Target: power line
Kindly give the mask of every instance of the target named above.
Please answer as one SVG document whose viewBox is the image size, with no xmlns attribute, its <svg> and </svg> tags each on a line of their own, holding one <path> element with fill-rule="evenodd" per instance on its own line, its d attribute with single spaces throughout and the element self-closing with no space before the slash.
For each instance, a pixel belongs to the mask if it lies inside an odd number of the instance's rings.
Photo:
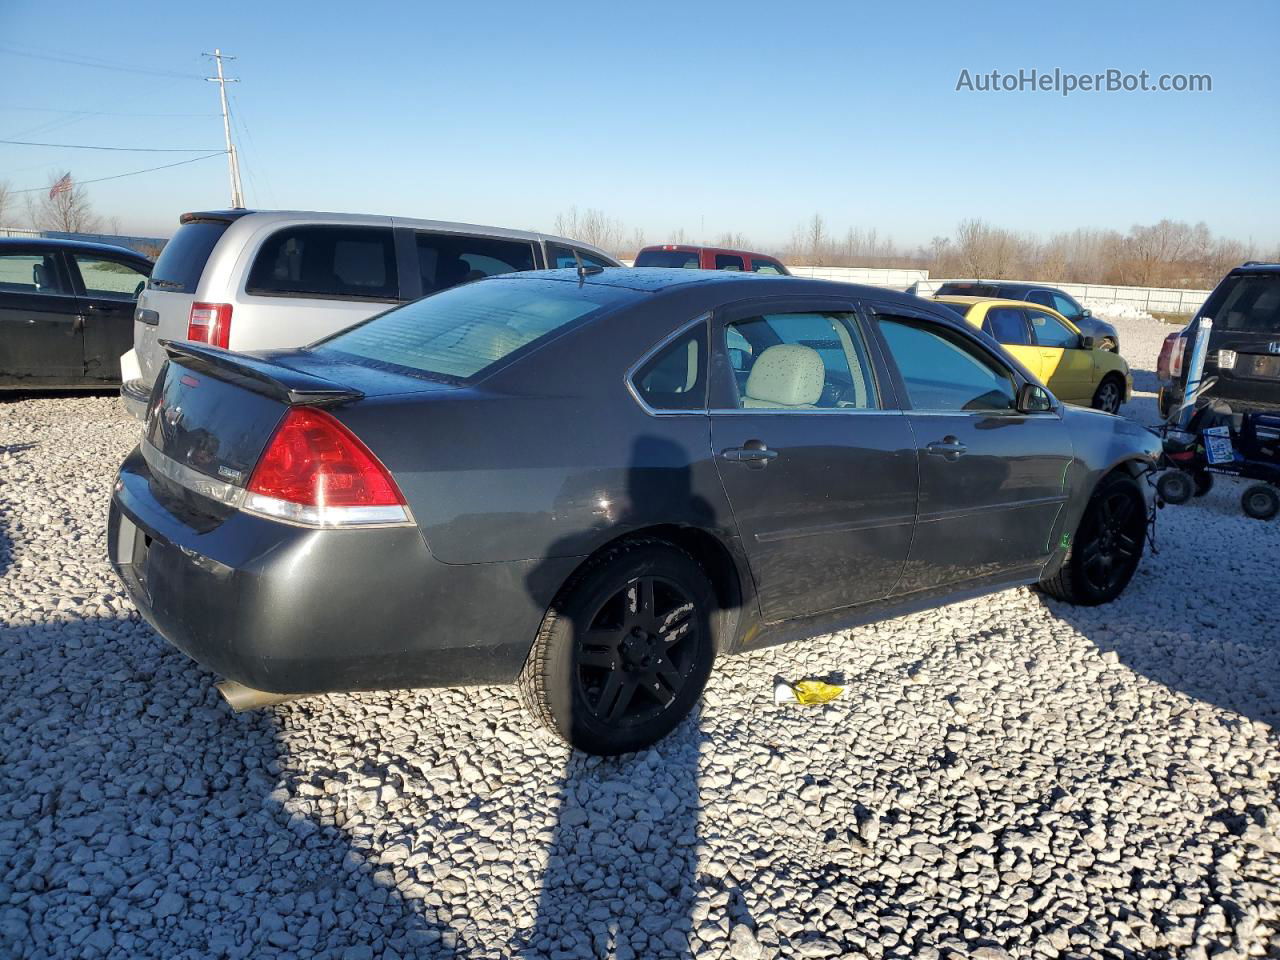
<svg viewBox="0 0 1280 960">
<path fill-rule="evenodd" d="M 127 147 L 75 144 L 62 144 L 26 141 L 22 140 L 0 139 L 0 144 L 19 145 L 65 149 L 86 149 L 119 152 L 163 152 L 167 153 L 180 152 L 201 152 L 210 148 L 157 148 Z"/>
<path fill-rule="evenodd" d="M 224 155 L 224 151 L 219 151 L 199 157 L 192 158 L 158 166 L 111 176 L 91 179 L 73 181 L 77 185 L 82 185 L 109 181 L 170 168 Z M 13 194 L 17 194 L 46 191 L 50 188 L 48 186 L 9 191 Z"/>
<path fill-rule="evenodd" d="M 185 79 L 203 79 L 199 75 L 167 71 L 150 70 L 102 60 L 80 57 L 39 53 L 21 50 L 0 44 L 0 51 L 12 55 L 34 59 L 85 67 L 152 76 Z"/>
<path fill-rule="evenodd" d="M 35 107 L 6 104 L 0 104 L 0 112 L 7 111 L 16 111 L 53 113 L 82 116 L 137 117 L 144 118 L 209 118 L 218 116 L 218 113 L 148 113 L 105 111 L 78 109 Z"/>
</svg>

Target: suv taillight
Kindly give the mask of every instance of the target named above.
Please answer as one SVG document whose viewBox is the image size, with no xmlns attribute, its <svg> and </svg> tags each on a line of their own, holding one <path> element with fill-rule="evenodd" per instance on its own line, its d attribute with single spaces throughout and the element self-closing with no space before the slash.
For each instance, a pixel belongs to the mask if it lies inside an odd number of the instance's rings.
<svg viewBox="0 0 1280 960">
<path fill-rule="evenodd" d="M 409 518 L 402 494 L 387 470 L 368 448 L 333 416 L 321 410 L 304 407 L 291 407 L 273 434 L 248 483 L 245 509 L 279 519 L 316 526 L 391 524 L 408 522 Z"/>
<path fill-rule="evenodd" d="M 233 305 L 224 303 L 220 304 L 197 302 L 192 304 L 190 312 L 187 339 L 193 342 L 204 343 L 223 348 L 228 348 Z"/>
<path fill-rule="evenodd" d="M 1157 378 L 1164 381 L 1170 381 L 1181 375 L 1186 343 L 1186 338 L 1182 332 L 1175 332 L 1166 336 L 1159 353 L 1157 363 Z"/>
</svg>

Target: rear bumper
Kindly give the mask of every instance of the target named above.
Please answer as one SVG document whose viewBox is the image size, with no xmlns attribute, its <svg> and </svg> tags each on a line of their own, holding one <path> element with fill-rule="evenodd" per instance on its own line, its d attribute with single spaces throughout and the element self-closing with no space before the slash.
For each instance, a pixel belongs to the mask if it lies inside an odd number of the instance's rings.
<svg viewBox="0 0 1280 960">
<path fill-rule="evenodd" d="M 140 379 L 126 380 L 122 385 L 120 391 L 122 403 L 126 409 L 132 416 L 140 421 L 144 420 L 148 403 L 150 398 L 151 386 Z"/>
<path fill-rule="evenodd" d="M 136 449 L 122 465 L 109 510 L 108 558 L 143 616 L 164 638 L 193 659 L 222 676 L 259 690 L 277 693 L 310 693 L 512 682 L 519 673 L 562 569 L 576 560 L 451 565 L 434 560 L 416 526 L 317 531 L 231 510 L 220 519 L 188 513 L 156 491 L 146 463 Z"/>
</svg>

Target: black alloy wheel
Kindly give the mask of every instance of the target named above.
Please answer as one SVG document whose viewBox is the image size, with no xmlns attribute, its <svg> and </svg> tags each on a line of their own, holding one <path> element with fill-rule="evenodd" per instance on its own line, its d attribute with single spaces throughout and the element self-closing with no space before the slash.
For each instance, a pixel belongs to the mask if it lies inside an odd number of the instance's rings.
<svg viewBox="0 0 1280 960">
<path fill-rule="evenodd" d="M 1076 548 L 1079 554 L 1079 569 L 1085 581 L 1099 595 L 1117 596 L 1135 572 L 1142 553 L 1147 521 L 1144 504 L 1137 502 L 1126 488 L 1104 490 L 1096 497 L 1087 512 L 1077 537 Z"/>
</svg>

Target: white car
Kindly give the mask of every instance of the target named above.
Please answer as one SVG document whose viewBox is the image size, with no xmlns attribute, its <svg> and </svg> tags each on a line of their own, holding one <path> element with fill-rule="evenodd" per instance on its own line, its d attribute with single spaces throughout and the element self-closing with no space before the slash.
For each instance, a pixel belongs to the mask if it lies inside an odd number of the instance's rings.
<svg viewBox="0 0 1280 960">
<path fill-rule="evenodd" d="M 183 214 L 178 231 L 164 248 L 138 301 L 134 319 L 134 349 L 122 356 L 122 399 L 132 415 L 143 420 L 153 384 L 167 357 L 160 340 L 203 342 L 239 351 L 302 346 L 397 305 L 479 277 L 515 271 L 576 266 L 621 266 L 614 258 L 587 244 L 535 232 L 428 220 L 330 213 L 231 210 Z"/>
</svg>

